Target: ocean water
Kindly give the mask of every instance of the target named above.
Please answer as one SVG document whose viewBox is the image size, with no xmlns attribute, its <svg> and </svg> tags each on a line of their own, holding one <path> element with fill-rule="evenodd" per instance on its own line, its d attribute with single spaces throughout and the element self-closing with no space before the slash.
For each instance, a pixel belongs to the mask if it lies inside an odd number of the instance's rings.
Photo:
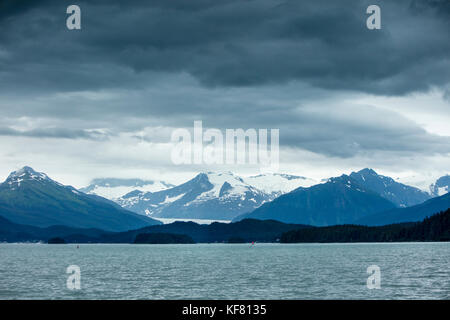
<svg viewBox="0 0 450 320">
<path fill-rule="evenodd" d="M 450 243 L 388 243 L 366 244 L 258 244 L 252 246 L 245 244 L 145 245 L 122 244 L 118 245 L 83 244 L 77 249 L 77 245 L 17 244 L 0 244 L 0 299 L 450 299 Z M 69 276 L 66 272 L 68 265 L 77 265 L 80 269 L 80 290 L 69 290 L 66 283 Z M 380 289 L 368 289 L 366 284 L 368 276 L 367 267 L 371 265 L 379 266 L 381 274 Z"/>
</svg>

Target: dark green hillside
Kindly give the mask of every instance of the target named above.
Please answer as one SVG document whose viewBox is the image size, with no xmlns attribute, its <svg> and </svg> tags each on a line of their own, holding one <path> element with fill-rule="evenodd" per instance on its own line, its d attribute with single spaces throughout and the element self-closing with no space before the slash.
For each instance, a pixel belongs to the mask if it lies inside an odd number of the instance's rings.
<svg viewBox="0 0 450 320">
<path fill-rule="evenodd" d="M 377 226 L 396 223 L 411 222 L 416 222 L 421 220 L 438 212 L 447 210 L 450 206 L 450 193 L 445 194 L 445 195 L 428 200 L 421 204 L 410 207 L 393 209 L 373 214 L 360 219 L 354 222 L 356 224 L 372 226 Z"/>
<path fill-rule="evenodd" d="M 450 241 L 450 208 L 448 210 L 424 219 L 422 222 L 412 223 L 397 224 L 375 227 L 371 227 L 356 225 L 345 225 L 325 227 L 310 227 L 284 233 L 281 238 L 281 242 L 286 243 L 317 242 L 327 243 L 336 242 L 391 242 L 414 241 Z"/>
</svg>

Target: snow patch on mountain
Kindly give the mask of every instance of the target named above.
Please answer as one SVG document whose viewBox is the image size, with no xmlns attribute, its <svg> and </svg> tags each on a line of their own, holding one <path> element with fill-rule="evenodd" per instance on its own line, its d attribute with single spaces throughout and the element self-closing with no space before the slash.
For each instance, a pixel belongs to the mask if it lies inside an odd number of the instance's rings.
<svg viewBox="0 0 450 320">
<path fill-rule="evenodd" d="M 300 187 L 304 187 L 316 184 L 314 180 L 303 177 L 279 174 L 262 175 L 244 178 L 236 175 L 231 172 L 207 172 L 199 174 L 187 182 L 175 187 L 155 192 L 134 191 L 119 198 L 117 202 L 124 207 L 135 212 L 151 216 L 155 218 L 172 219 L 196 219 L 219 220 L 230 220 L 240 214 L 252 211 L 263 204 L 272 200 L 279 195 Z"/>
<path fill-rule="evenodd" d="M 319 183 L 318 181 L 308 178 L 300 176 L 291 175 L 274 173 L 275 174 L 263 174 L 244 178 L 245 182 L 262 191 L 270 195 L 274 198 L 282 194 L 287 193 L 291 191 L 300 187 L 306 188 L 310 187 Z"/>
<path fill-rule="evenodd" d="M 438 187 L 437 190 L 437 195 L 440 196 L 441 196 L 448 193 L 448 187 Z"/>
<path fill-rule="evenodd" d="M 434 197 L 441 196 L 447 194 L 450 190 L 450 175 L 445 175 L 436 180 L 437 181 L 430 185 L 430 192 Z"/>
<path fill-rule="evenodd" d="M 4 183 L 9 186 L 13 190 L 17 189 L 15 188 L 20 188 L 23 182 L 28 181 L 47 182 L 55 184 L 59 186 L 63 186 L 63 185 L 49 178 L 46 174 L 41 172 L 37 172 L 30 167 L 26 166 L 16 171 L 13 171 L 8 177 Z"/>
<path fill-rule="evenodd" d="M 248 184 L 240 177 L 236 176 L 232 172 L 224 173 L 219 173 L 210 172 L 206 173 L 209 182 L 213 185 L 212 189 L 204 192 L 199 195 L 192 203 L 196 203 L 210 200 L 216 198 L 222 198 L 222 199 L 234 197 L 240 198 L 243 200 L 246 192 L 251 191 L 249 192 L 261 193 L 261 191 Z"/>
<path fill-rule="evenodd" d="M 417 188 L 396 182 L 395 180 L 387 176 L 380 175 L 372 169 L 366 168 L 356 172 L 352 172 L 349 176 L 353 179 L 361 186 L 367 189 L 377 193 L 386 199 L 394 203 L 399 207 L 406 207 L 422 203 L 430 198 L 429 194 Z"/>
<path fill-rule="evenodd" d="M 172 197 L 166 196 L 165 200 L 159 204 L 162 204 L 160 205 L 167 204 L 168 204 L 176 201 L 182 198 L 185 194 L 180 194 L 180 195 Z"/>
</svg>

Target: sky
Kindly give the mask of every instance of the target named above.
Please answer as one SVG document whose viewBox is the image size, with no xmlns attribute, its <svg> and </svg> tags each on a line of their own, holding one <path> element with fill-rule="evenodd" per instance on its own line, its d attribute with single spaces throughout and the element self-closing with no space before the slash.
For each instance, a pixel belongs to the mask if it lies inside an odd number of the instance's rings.
<svg viewBox="0 0 450 320">
<path fill-rule="evenodd" d="M 194 121 L 201 120 L 204 128 L 231 129 L 280 129 L 280 172 L 320 179 L 371 167 L 383 174 L 409 181 L 428 181 L 450 172 L 450 2 L 445 0 L 358 1 L 212 0 L 138 0 L 132 1 L 100 0 L 83 1 L 47 0 L 1 0 L 0 5 L 0 179 L 5 179 L 11 171 L 27 165 L 63 183 L 79 187 L 87 185 L 91 179 L 101 177 L 160 179 L 173 183 L 181 183 L 202 171 L 232 171 L 241 175 L 259 174 L 259 168 L 251 165 L 175 165 L 171 160 L 171 133 L 178 128 L 192 129 Z M 368 30 L 366 8 L 373 3 L 381 7 L 381 30 Z M 81 10 L 81 31 L 66 28 L 67 6 L 77 4 Z"/>
</svg>

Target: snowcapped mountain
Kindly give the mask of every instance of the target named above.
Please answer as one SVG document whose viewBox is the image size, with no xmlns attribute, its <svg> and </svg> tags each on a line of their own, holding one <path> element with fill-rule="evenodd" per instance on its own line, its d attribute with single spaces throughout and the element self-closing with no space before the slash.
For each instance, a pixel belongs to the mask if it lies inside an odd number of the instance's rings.
<svg viewBox="0 0 450 320">
<path fill-rule="evenodd" d="M 287 193 L 291 191 L 300 187 L 306 188 L 318 184 L 318 182 L 312 179 L 300 176 L 291 175 L 274 173 L 275 174 L 265 174 L 254 176 L 244 178 L 245 182 L 262 191 L 274 198 L 278 197 L 282 194 Z"/>
<path fill-rule="evenodd" d="M 263 205 L 252 212 L 241 215 L 235 218 L 235 221 L 249 218 L 265 220 L 270 219 L 288 223 L 293 223 L 322 226 L 351 223 L 365 216 L 390 209 L 395 208 L 395 205 L 375 192 L 367 189 L 358 184 L 354 179 L 346 175 L 328 179 L 327 183 L 318 184 L 308 188 L 299 188 L 289 193 L 283 195 L 270 202 Z"/>
<path fill-rule="evenodd" d="M 447 194 L 450 190 L 450 175 L 446 175 L 441 177 L 434 183 L 430 185 L 430 191 L 431 195 L 436 197 L 441 196 Z"/>
<path fill-rule="evenodd" d="M 252 211 L 264 203 L 272 200 L 278 196 L 299 187 L 304 187 L 316 184 L 314 180 L 303 177 L 283 174 L 271 174 L 254 176 L 242 178 L 230 172 L 218 173 L 209 172 L 198 174 L 195 178 L 183 184 L 163 190 L 146 192 L 145 190 L 134 190 L 114 200 L 123 207 L 134 212 L 156 218 L 167 219 L 185 219 L 230 220 L 240 214 Z"/>
<path fill-rule="evenodd" d="M 116 201 L 125 208 L 135 212 L 157 218 L 200 219 L 229 220 L 240 214 L 252 211 L 264 203 L 272 200 L 278 196 L 299 187 L 309 186 L 317 182 L 307 178 L 282 174 L 275 174 L 261 175 L 243 178 L 230 172 L 222 173 L 207 172 L 198 175 L 190 181 L 175 187 L 156 192 L 132 191 Z"/>
<path fill-rule="evenodd" d="M 90 194 L 95 194 L 111 200 L 115 200 L 124 195 L 131 192 L 136 190 L 144 192 L 155 192 L 164 190 L 175 186 L 171 184 L 163 181 L 144 180 L 138 179 L 129 179 L 107 178 L 101 178 L 92 180 L 89 186 L 80 189 L 80 191 Z"/>
<path fill-rule="evenodd" d="M 117 202 L 125 208 L 135 212 L 157 218 L 201 219 L 222 220 L 229 220 L 239 214 L 250 211 L 271 199 L 270 195 L 263 192 L 245 182 L 242 178 L 230 173 L 209 173 L 201 173 L 191 180 L 183 184 L 169 189 L 156 192 L 150 192 L 134 191 L 118 199 Z"/>
<path fill-rule="evenodd" d="M 367 189 L 376 192 L 384 198 L 392 202 L 399 207 L 408 207 L 422 203 L 431 198 L 429 194 L 417 188 L 405 185 L 397 182 L 393 179 L 389 177 L 377 174 L 374 170 L 366 168 L 357 172 L 352 172 L 350 175 L 358 184 Z"/>
<path fill-rule="evenodd" d="M 4 184 L 12 191 L 16 190 L 25 184 L 30 183 L 28 182 L 33 181 L 41 183 L 46 183 L 44 182 L 55 184 L 59 186 L 63 186 L 63 185 L 51 179 L 44 173 L 34 171 L 31 167 L 25 166 L 19 170 L 11 172 Z"/>
<path fill-rule="evenodd" d="M 62 225 L 79 228 L 96 228 L 111 231 L 121 231 L 159 223 L 152 219 L 147 218 L 124 209 L 115 203 L 104 198 L 94 195 L 89 195 L 79 191 L 72 187 L 63 185 L 49 178 L 46 174 L 37 172 L 28 166 L 16 171 L 12 172 L 4 182 L 0 184 L 0 216 L 16 223 L 34 226 L 45 227 L 56 225 Z"/>
</svg>

